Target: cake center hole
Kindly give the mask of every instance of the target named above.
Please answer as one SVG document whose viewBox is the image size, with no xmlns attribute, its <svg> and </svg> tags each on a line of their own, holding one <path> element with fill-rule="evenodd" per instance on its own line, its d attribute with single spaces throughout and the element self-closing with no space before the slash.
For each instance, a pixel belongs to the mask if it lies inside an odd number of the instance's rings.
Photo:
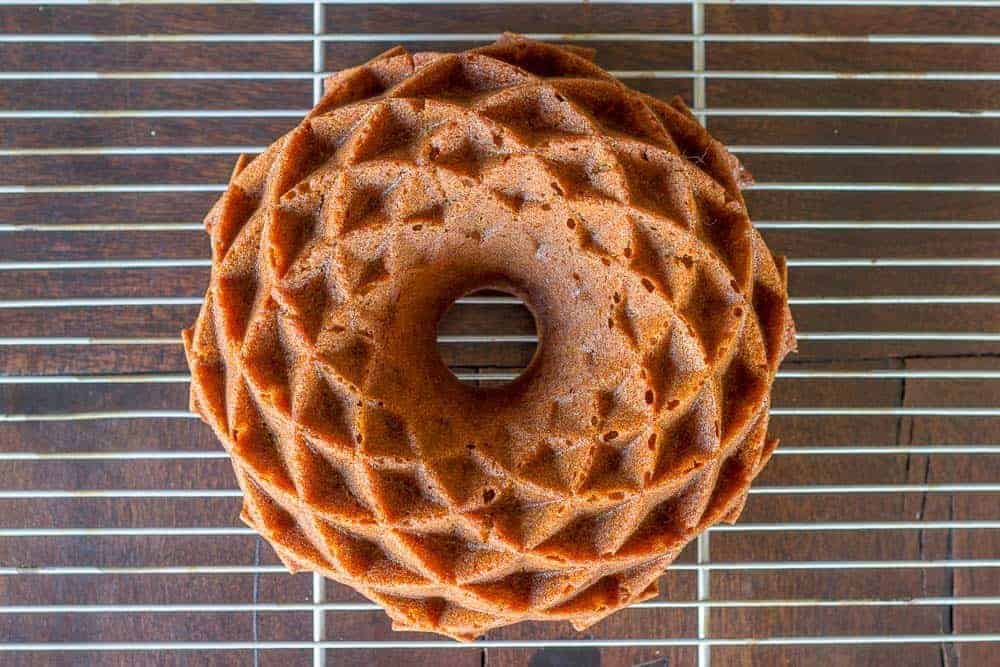
<svg viewBox="0 0 1000 667">
<path fill-rule="evenodd" d="M 533 314 L 520 297 L 512 293 L 496 290 L 478 290 L 460 297 L 450 305 L 438 324 L 437 350 L 440 357 L 453 374 L 464 384 L 476 387 L 494 387 L 510 383 L 523 374 L 536 354 L 539 340 L 537 323 Z"/>
</svg>

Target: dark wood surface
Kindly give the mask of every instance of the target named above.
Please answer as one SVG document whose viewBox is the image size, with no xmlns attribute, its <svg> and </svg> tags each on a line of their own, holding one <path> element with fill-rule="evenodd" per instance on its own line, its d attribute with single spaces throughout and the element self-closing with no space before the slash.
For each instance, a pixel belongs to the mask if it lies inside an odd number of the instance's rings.
<svg viewBox="0 0 1000 667">
<path fill-rule="evenodd" d="M 739 154 L 762 187 L 747 192 L 748 203 L 770 246 L 796 261 L 789 273 L 801 348 L 783 367 L 790 371 L 1000 371 L 1000 303 L 974 300 L 1000 295 L 1000 268 L 954 261 L 1000 258 L 998 230 L 968 224 L 1000 221 L 1000 119 L 975 112 L 1000 110 L 1000 47 L 988 40 L 928 41 L 923 36 L 1000 36 L 1000 7 L 837 5 L 774 5 L 706 4 L 703 31 L 722 38 L 704 42 L 708 128 Z M 197 225 L 218 192 L 51 191 L 55 186 L 222 185 L 239 150 L 254 152 L 287 130 L 312 103 L 313 4 L 0 5 L 0 34 L 193 36 L 184 40 L 0 42 L 0 72 L 25 74 L 0 80 L 0 112 L 90 112 L 79 117 L 2 114 L 0 128 L 0 336 L 114 339 L 110 342 L 0 345 L 0 375 L 186 374 L 178 331 L 194 319 L 207 278 L 208 241 Z M 403 40 L 412 49 L 455 50 L 482 43 L 476 36 L 507 30 L 552 34 L 598 49 L 597 60 L 634 86 L 661 97 L 680 94 L 693 104 L 690 4 L 489 3 L 439 4 L 327 4 L 323 53 L 327 71 L 358 63 Z M 1000 482 L 1000 454 L 907 453 L 905 448 L 998 444 L 1000 417 L 779 414 L 771 422 L 786 447 L 882 447 L 886 452 L 778 454 L 759 479 L 760 486 L 973 484 Z M 188 573 L 0 576 L 0 605 L 309 603 L 313 594 L 309 575 Z M 0 642 L 309 641 L 314 627 L 311 612 L 146 613 L 0 614 Z M 900 567 L 712 570 L 708 590 L 714 600 L 895 600 L 1000 595 L 997 568 L 902 568 Z M 712 562 L 961 560 L 1000 558 L 1000 529 L 726 531 L 710 536 Z M 707 627 L 712 638 L 989 633 L 1000 627 L 1000 607 L 940 604 L 881 606 L 728 606 L 710 609 Z M 73 566 L 132 567 L 278 564 L 271 549 L 251 535 L 132 536 L 94 534 L 0 537 L 0 567 Z M 954 492 L 764 494 L 752 496 L 741 519 L 745 524 L 998 520 L 998 493 Z M 0 528 L 236 527 L 238 498 L 12 498 L 0 498 Z M 233 489 L 234 481 L 226 459 L 0 460 L 0 489 Z M 1000 404 L 1000 380 L 877 376 L 784 378 L 775 384 L 774 405 L 780 408 L 994 408 Z M 192 419 L 147 418 L 0 422 L 0 453 L 219 451 L 207 428 Z M 697 665 L 696 648 L 610 648 L 329 650 L 326 659 L 336 665 Z M 997 645 L 944 643 L 712 647 L 713 665 L 934 665 L 966 667 L 995 664 Z M 19 415 L 186 409 L 186 382 L 0 384 L 0 413 Z M 309 650 L 191 652 L 0 653 L 1 664 L 311 665 Z M 699 633 L 693 608 L 627 609 L 579 635 L 559 625 L 526 624 L 491 633 L 490 639 L 689 638 Z M 531 317 L 516 306 L 457 306 L 442 325 L 442 333 L 532 333 Z M 531 343 L 495 345 L 443 344 L 441 355 L 458 369 L 517 370 L 531 358 Z M 381 612 L 326 613 L 326 640 L 434 639 L 393 633 Z M 661 600 L 696 600 L 697 574 L 681 569 L 663 576 Z M 882 338 L 868 333 L 987 333 L 994 340 Z M 804 41 L 804 36 L 911 35 L 911 41 Z M 987 150 L 871 152 L 868 146 L 980 148 Z M 919 260 L 913 265 L 822 264 L 833 259 Z M 350 589 L 328 582 L 327 601 L 361 601 Z M 124 76 L 83 79 L 52 77 L 51 72 L 115 72 Z M 94 266 L 121 260 L 174 261 L 174 266 Z M 913 297 L 966 297 L 962 303 L 917 303 Z M 897 184 L 945 185 L 945 190 L 898 190 Z M 894 302 L 842 303 L 850 298 L 900 297 Z M 855 333 L 853 339 L 816 339 L 821 332 Z M 238 116 L 200 117 L 203 110 L 236 111 Z M 750 40 L 747 35 L 793 35 L 797 39 Z M 809 184 L 855 184 L 867 187 L 809 188 Z M 169 79 L 151 78 L 157 70 L 182 73 Z M 154 149 L 198 147 L 186 155 Z M 983 74 L 978 81 L 946 73 Z M 679 562 L 697 561 L 689 548 Z"/>
</svg>

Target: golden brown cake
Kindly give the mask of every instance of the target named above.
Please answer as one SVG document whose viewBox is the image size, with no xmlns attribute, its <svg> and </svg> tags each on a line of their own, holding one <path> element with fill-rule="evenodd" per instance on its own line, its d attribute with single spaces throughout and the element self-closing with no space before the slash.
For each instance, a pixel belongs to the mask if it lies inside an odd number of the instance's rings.
<svg viewBox="0 0 1000 667">
<path fill-rule="evenodd" d="M 253 160 L 240 159 L 227 190 L 205 220 L 214 253 L 211 281 L 200 316 L 183 335 L 192 374 L 191 403 L 229 451 L 245 499 L 242 519 L 268 539 L 290 570 L 312 570 L 350 586 L 385 608 L 397 629 L 432 631 L 467 641 L 493 628 L 525 620 L 566 620 L 581 629 L 622 607 L 657 595 L 657 579 L 687 543 L 715 522 L 736 520 L 750 485 L 777 443 L 767 438 L 769 394 L 777 367 L 794 343 L 783 262 L 773 257 L 750 222 L 740 190 L 743 174 L 737 161 L 695 121 L 680 99 L 667 103 L 632 91 L 590 61 L 590 53 L 507 36 L 492 45 L 458 54 L 408 53 L 400 48 L 327 79 L 325 96 L 298 126 Z M 531 364 L 518 379 L 502 387 L 476 388 L 457 381 L 436 353 L 437 321 L 455 298 L 486 287 L 522 296 L 538 323 L 540 343 Z"/>
</svg>

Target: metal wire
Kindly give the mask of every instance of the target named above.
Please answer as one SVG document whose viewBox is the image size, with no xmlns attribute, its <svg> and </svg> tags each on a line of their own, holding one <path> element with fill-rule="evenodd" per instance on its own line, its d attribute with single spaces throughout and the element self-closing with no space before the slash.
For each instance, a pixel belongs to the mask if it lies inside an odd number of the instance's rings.
<svg viewBox="0 0 1000 667">
<path fill-rule="evenodd" d="M 948 520 L 944 521 L 875 521 L 797 522 L 753 523 L 743 522 L 732 525 L 722 524 L 710 527 L 708 532 L 774 532 L 859 531 L 942 530 L 991 530 L 1000 529 L 1000 520 Z M 205 527 L 199 526 L 170 526 L 166 527 L 105 527 L 81 528 L 0 528 L 0 537 L 110 536 L 182 536 L 205 535 L 211 536 L 256 535 L 252 529 L 234 526 Z"/>
<path fill-rule="evenodd" d="M 609 648 L 715 646 L 798 646 L 908 644 L 967 643 L 1000 642 L 1000 633 L 988 634 L 971 634 L 826 636 L 818 637 L 799 636 L 787 637 L 696 638 L 628 639 L 479 640 L 466 643 L 442 641 L 414 641 L 400 640 L 378 641 L 331 641 L 315 642 L 293 641 L 220 642 L 106 642 L 16 643 L 0 644 L 0 651 L 164 651 L 226 650 L 333 649 L 349 650 L 380 649 L 440 649 L 463 650 L 487 648 Z"/>
<path fill-rule="evenodd" d="M 711 609 L 899 607 L 997 607 L 1000 596 L 967 596 L 817 599 L 713 599 L 710 573 L 718 571 L 740 571 L 984 569 L 1000 567 L 1000 559 L 872 560 L 712 562 L 711 538 L 719 533 L 800 533 L 826 531 L 1000 531 L 1000 519 L 743 523 L 713 527 L 698 540 L 694 562 L 674 564 L 673 570 L 696 574 L 696 599 L 645 602 L 636 606 L 645 609 L 692 609 L 697 615 L 696 637 L 479 641 L 465 646 L 444 641 L 327 641 L 327 614 L 371 613 L 379 608 L 371 603 L 326 601 L 324 579 L 314 574 L 309 603 L 83 604 L 0 604 L 0 615 L 310 612 L 312 626 L 309 641 L 274 641 L 1 643 L 0 651 L 133 651 L 306 649 L 312 652 L 314 667 L 323 666 L 328 651 L 393 648 L 435 648 L 450 649 L 588 647 L 697 647 L 699 667 L 709 666 L 713 646 L 793 646 L 1000 642 L 1000 634 L 951 632 L 938 634 L 836 636 L 712 637 Z M 705 31 L 706 5 L 883 6 L 992 7 L 991 0 L 779 0 L 767 3 L 751 0 L 645 0 L 653 4 L 690 6 L 690 33 L 648 33 L 534 34 L 538 38 L 583 42 L 674 42 L 691 44 L 691 69 L 618 70 L 619 77 L 690 79 L 695 112 L 703 122 L 732 116 L 989 120 L 1000 118 L 1000 110 L 833 108 L 714 108 L 705 83 L 717 79 L 917 81 L 1000 81 L 1000 71 L 892 71 L 736 70 L 707 68 L 705 46 L 717 43 L 890 44 L 955 44 L 1000 46 L 1000 36 L 920 34 L 890 35 L 718 34 Z M 301 80 L 318 100 L 326 70 L 324 47 L 332 43 L 489 41 L 493 33 L 325 33 L 325 5 L 362 4 L 362 0 L 313 0 L 311 33 L 118 34 L 0 34 L 0 44 L 298 42 L 312 45 L 312 67 L 297 71 L 9 71 L 0 73 L 0 80 Z M 0 566 L 0 577 L 44 576 L 251 575 L 284 573 L 281 565 L 211 565 L 99 566 L 80 563 L 71 565 Z M 2 110 L 0 119 L 171 118 L 300 118 L 307 109 L 111 109 Z M 240 526 L 0 527 L 1 538 L 111 537 L 150 538 L 251 536 L 254 532 Z M 735 154 L 803 155 L 998 156 L 1000 146 L 788 145 L 733 145 Z M 999 494 L 1000 483 L 957 480 L 953 482 L 829 485 L 756 485 L 752 495 L 837 494 Z M 849 370 L 788 369 L 778 374 L 782 381 L 831 380 L 970 382 L 1000 382 L 1000 369 L 863 369 Z M 0 500 L 237 498 L 234 488 L 123 488 L 1 489 Z M 0 157 L 230 155 L 262 151 L 258 145 L 161 146 L 104 146 L 2 147 Z M 973 406 L 872 406 L 860 395 L 856 407 L 775 407 L 774 416 L 997 418 L 1000 408 Z M 755 191 L 806 192 L 997 193 L 1000 183 L 827 182 L 774 181 L 753 185 Z M 775 456 L 944 455 L 1000 455 L 1000 443 L 958 443 L 929 445 L 869 444 L 781 447 Z M 1000 294 L 916 295 L 875 294 L 839 296 L 795 296 L 795 307 L 1000 305 Z M 60 461 L 73 462 L 147 460 L 225 460 L 224 452 L 146 449 L 137 451 L 2 451 L 0 462 Z M 69 271 L 210 266 L 206 258 L 126 257 L 110 259 L 0 260 L 0 271 Z M 859 229 L 996 230 L 1000 220 L 759 220 L 760 229 Z M 217 183 L 4 184 L 0 195 L 220 192 L 225 186 Z M 892 267 L 1000 267 L 998 257 L 823 257 L 790 260 L 792 267 L 850 269 Z M 198 296 L 117 296 L 111 293 L 99 297 L 2 299 L 0 309 L 131 307 L 186 307 L 202 303 Z M 802 331 L 799 341 L 1000 341 L 1000 331 Z M 199 221 L 108 221 L 83 224 L 8 223 L 0 226 L 0 233 L 192 231 L 203 228 Z M 0 385 L 95 384 L 176 384 L 189 382 L 187 373 L 125 373 L 110 375 L 0 375 Z M 194 418 L 185 408 L 57 412 L 1 413 L 0 423 Z M 19 346 L 178 346 L 178 337 L 45 336 L 0 336 L 0 350 Z M 487 334 L 438 336 L 439 344 L 528 344 L 537 342 L 535 335 Z M 513 371 L 459 372 L 460 380 L 507 381 L 518 375 Z M 516 299 L 472 297 L 461 300 L 468 305 L 515 305 Z M 120 4 L 120 0 L 46 0 L 45 5 Z M 161 0 L 171 4 L 225 4 L 231 0 Z M 268 5 L 292 4 L 294 0 L 257 0 Z M 24 0 L 0 0 L 0 6 L 22 4 Z M 424 0 L 387 0 L 396 5 Z"/>
</svg>

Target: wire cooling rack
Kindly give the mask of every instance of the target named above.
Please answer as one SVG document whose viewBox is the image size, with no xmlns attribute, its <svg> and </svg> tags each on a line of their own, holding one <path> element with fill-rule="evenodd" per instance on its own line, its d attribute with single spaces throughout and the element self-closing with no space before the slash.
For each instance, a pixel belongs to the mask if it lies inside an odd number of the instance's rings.
<svg viewBox="0 0 1000 667">
<path fill-rule="evenodd" d="M 63 0 L 31 5 L 0 1 L 0 551 L 0 662 L 31 665 L 81 661 L 91 664 L 375 664 L 431 662 L 448 665 L 661 664 L 995 664 L 1000 636 L 1000 218 L 1000 7 L 993 1 L 672 1 L 638 3 L 500 2 L 177 2 L 170 4 Z M 741 523 L 713 528 L 686 551 L 662 582 L 663 594 L 577 634 L 561 626 L 528 624 L 499 631 L 469 646 L 423 635 L 394 634 L 376 607 L 344 588 L 311 575 L 287 575 L 268 548 L 235 520 L 240 502 L 224 454 L 186 409 L 187 373 L 177 331 L 193 320 L 207 278 L 208 246 L 198 221 L 221 190 L 237 153 L 258 151 L 296 121 L 319 95 L 322 76 L 400 43 L 415 49 L 455 50 L 491 40 L 503 29 L 599 48 L 598 61 L 632 85 L 661 96 L 682 93 L 711 131 L 728 143 L 758 177 L 746 197 L 771 248 L 788 255 L 800 350 L 779 372 L 771 427 L 785 443 L 755 487 Z M 465 379 L 502 381 L 528 359 L 535 340 L 517 304 L 465 303 L 441 338 L 442 353 Z"/>
</svg>

